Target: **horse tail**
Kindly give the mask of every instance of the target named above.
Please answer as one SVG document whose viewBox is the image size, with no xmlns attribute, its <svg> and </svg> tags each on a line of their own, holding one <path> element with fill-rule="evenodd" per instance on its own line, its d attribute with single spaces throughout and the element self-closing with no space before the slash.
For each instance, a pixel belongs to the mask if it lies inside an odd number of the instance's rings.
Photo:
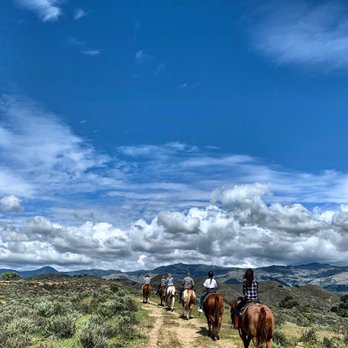
<svg viewBox="0 0 348 348">
<path fill-rule="evenodd" d="M 265 343 L 268 337 L 267 330 L 266 312 L 265 307 L 261 307 L 260 309 L 258 323 L 257 333 L 258 341 L 258 345 L 261 346 Z"/>
<path fill-rule="evenodd" d="M 215 304 L 214 302 L 214 324 L 217 325 L 218 323 L 218 315 L 220 307 L 219 300 L 219 298 L 216 294 L 214 297 Z"/>
</svg>

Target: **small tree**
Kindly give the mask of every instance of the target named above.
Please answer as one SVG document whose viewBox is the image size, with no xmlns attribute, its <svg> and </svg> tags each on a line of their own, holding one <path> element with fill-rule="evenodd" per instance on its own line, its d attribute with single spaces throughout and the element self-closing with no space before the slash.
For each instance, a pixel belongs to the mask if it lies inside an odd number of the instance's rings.
<svg viewBox="0 0 348 348">
<path fill-rule="evenodd" d="M 5 280 L 15 280 L 20 278 L 20 276 L 15 272 L 5 272 L 1 274 L 0 275 L 0 279 Z"/>
</svg>

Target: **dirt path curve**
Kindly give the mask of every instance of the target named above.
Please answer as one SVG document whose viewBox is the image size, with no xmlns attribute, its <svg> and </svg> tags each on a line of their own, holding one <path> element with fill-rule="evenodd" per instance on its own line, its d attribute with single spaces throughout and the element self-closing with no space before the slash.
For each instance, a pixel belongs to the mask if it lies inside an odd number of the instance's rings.
<svg viewBox="0 0 348 348">
<path fill-rule="evenodd" d="M 149 340 L 146 345 L 147 348 L 162 348 L 167 347 L 184 348 L 188 347 L 193 348 L 217 347 L 230 348 L 237 348 L 237 346 L 232 342 L 231 337 L 224 337 L 224 331 L 230 330 L 227 326 L 227 324 L 223 324 L 221 335 L 221 339 L 217 341 L 212 341 L 208 336 L 207 324 L 205 320 L 203 322 L 204 315 L 197 312 L 193 313 L 193 318 L 188 321 L 188 320 L 182 318 L 182 307 L 176 303 L 174 312 L 170 312 L 163 307 L 159 306 L 157 302 L 151 301 L 147 304 L 140 303 L 144 310 L 146 310 L 150 317 L 152 324 L 147 334 L 148 334 Z"/>
</svg>

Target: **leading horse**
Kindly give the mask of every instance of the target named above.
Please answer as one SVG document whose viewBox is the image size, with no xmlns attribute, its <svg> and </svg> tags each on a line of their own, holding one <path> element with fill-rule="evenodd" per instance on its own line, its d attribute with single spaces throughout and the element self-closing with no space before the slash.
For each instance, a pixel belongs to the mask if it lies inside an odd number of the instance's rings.
<svg viewBox="0 0 348 348">
<path fill-rule="evenodd" d="M 147 303 L 148 302 L 148 298 L 150 297 L 152 289 L 152 286 L 149 284 L 144 284 L 142 289 L 143 297 L 143 303 Z"/>
<path fill-rule="evenodd" d="M 243 308 L 240 316 L 238 320 L 238 326 L 239 334 L 244 344 L 244 348 L 248 348 L 251 340 L 252 340 L 256 348 L 263 348 L 265 344 L 267 348 L 272 348 L 272 338 L 274 334 L 274 328 L 275 324 L 274 319 L 272 312 L 269 307 L 264 304 L 256 303 L 250 303 L 249 305 L 248 303 L 243 311 Z M 231 312 L 233 315 L 237 305 L 237 301 L 235 301 L 230 304 L 231 306 Z"/>
<path fill-rule="evenodd" d="M 183 291 L 183 295 L 181 300 L 183 308 L 183 317 L 186 317 L 188 321 L 191 317 L 192 319 L 192 308 L 196 301 L 196 298 L 194 290 L 190 289 L 186 289 Z"/>
<path fill-rule="evenodd" d="M 214 293 L 209 293 L 206 298 L 203 305 L 203 310 L 207 319 L 209 335 L 213 340 L 217 339 L 218 341 L 220 338 L 220 333 L 222 318 L 224 311 L 224 301 L 222 295 Z"/>
</svg>

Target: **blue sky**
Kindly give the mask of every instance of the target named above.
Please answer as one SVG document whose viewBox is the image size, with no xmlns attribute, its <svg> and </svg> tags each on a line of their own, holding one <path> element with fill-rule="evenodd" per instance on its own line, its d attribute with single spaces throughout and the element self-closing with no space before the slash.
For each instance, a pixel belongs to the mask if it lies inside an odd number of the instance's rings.
<svg viewBox="0 0 348 348">
<path fill-rule="evenodd" d="M 348 255 L 348 165 L 345 159 L 348 126 L 346 88 L 348 81 L 348 6 L 342 1 L 132 1 L 13 0 L 0 3 L 0 267 L 30 268 L 48 264 L 61 269 L 90 268 L 138 269 L 179 262 L 242 266 L 261 266 L 273 264 L 296 264 L 317 261 L 343 265 Z"/>
</svg>

